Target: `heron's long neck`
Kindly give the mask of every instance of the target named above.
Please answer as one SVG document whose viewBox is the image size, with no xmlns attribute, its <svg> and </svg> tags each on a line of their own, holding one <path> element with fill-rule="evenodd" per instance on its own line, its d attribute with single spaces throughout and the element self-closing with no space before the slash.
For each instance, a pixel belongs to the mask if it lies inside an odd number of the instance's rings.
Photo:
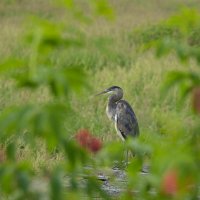
<svg viewBox="0 0 200 200">
<path fill-rule="evenodd" d="M 124 91 L 120 90 L 115 94 L 111 95 L 109 98 L 109 102 L 110 104 L 114 104 L 120 100 L 121 100 L 123 96 L 123 92 Z"/>
<path fill-rule="evenodd" d="M 107 114 L 110 119 L 114 120 L 115 116 L 116 109 L 117 103 L 121 98 L 122 100 L 123 94 L 124 93 L 120 92 L 116 94 L 114 94 L 111 96 L 109 98 L 107 106 Z"/>
</svg>

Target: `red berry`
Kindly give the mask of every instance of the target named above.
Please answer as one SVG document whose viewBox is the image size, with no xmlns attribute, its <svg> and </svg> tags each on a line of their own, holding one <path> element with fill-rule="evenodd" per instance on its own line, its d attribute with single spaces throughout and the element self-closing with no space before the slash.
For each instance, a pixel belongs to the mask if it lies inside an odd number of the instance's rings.
<svg viewBox="0 0 200 200">
<path fill-rule="evenodd" d="M 177 172 L 174 170 L 169 170 L 171 171 L 167 171 L 162 181 L 162 190 L 164 194 L 168 195 L 172 195 L 172 196 L 176 194 L 178 189 L 178 181 Z"/>
<path fill-rule="evenodd" d="M 92 136 L 88 130 L 84 129 L 81 130 L 76 133 L 75 137 L 80 146 L 84 148 L 93 153 L 96 153 L 101 149 L 102 145 L 101 141 L 97 138 Z"/>
<path fill-rule="evenodd" d="M 94 137 L 92 138 L 91 139 L 90 143 L 89 148 L 91 152 L 96 153 L 101 149 L 102 145 L 101 141 L 98 139 Z"/>
<path fill-rule="evenodd" d="M 87 147 L 90 141 L 91 137 L 91 136 L 88 130 L 83 129 L 79 131 L 78 132 L 75 137 L 76 137 L 77 142 L 81 145 L 79 146 L 86 147 Z"/>
</svg>

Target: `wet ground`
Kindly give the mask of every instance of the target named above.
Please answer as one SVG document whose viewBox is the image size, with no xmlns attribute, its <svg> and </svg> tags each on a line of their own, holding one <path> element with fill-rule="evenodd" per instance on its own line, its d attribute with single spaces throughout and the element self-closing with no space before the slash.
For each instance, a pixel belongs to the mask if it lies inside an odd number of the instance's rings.
<svg viewBox="0 0 200 200">
<path fill-rule="evenodd" d="M 110 181 L 109 177 L 104 176 L 106 175 L 100 174 L 98 176 L 98 180 L 102 182 L 102 189 L 107 192 L 110 196 L 118 195 L 123 191 L 125 190 L 127 183 L 126 172 L 123 170 L 117 168 L 113 168 L 115 169 L 112 169 L 112 177 L 116 177 L 114 179 L 114 181 Z"/>
<path fill-rule="evenodd" d="M 126 190 L 127 186 L 127 177 L 126 170 L 115 167 L 111 169 L 103 170 L 100 172 L 95 171 L 94 168 L 90 167 L 85 167 L 85 170 L 91 172 L 87 174 L 89 174 L 96 177 L 100 183 L 103 190 L 112 197 L 119 196 L 122 192 Z M 36 179 L 33 183 L 32 187 L 34 191 L 39 191 L 44 194 L 44 199 L 48 199 L 45 194 L 48 194 L 48 184 L 47 180 Z M 80 174 L 77 178 L 78 178 L 79 186 L 84 188 L 87 183 L 88 176 L 84 174 Z M 63 179 L 63 183 L 66 188 L 71 187 L 71 183 L 70 178 L 69 176 L 64 176 Z M 99 199 L 98 197 L 94 197 L 94 199 Z M 146 174 L 148 173 L 144 173 L 140 172 L 142 174 Z M 132 191 L 134 192 L 138 193 L 136 191 Z"/>
</svg>

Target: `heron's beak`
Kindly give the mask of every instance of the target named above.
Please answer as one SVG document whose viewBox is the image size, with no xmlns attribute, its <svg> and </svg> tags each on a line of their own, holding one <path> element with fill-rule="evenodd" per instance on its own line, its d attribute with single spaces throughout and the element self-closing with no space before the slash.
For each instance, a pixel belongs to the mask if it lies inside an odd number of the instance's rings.
<svg viewBox="0 0 200 200">
<path fill-rule="evenodd" d="M 98 95 L 104 94 L 108 92 L 108 90 L 105 90 L 101 92 L 95 95 L 96 96 L 100 96 Z"/>
</svg>

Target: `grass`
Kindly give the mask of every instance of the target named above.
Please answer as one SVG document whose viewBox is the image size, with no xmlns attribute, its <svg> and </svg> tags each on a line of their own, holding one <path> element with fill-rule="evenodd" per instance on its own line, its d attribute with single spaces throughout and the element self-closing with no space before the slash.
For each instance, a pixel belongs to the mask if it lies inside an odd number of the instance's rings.
<svg viewBox="0 0 200 200">
<path fill-rule="evenodd" d="M 148 142 L 148 138 L 153 134 L 173 134 L 174 120 L 182 122 L 186 128 L 192 124 L 193 120 L 190 114 L 190 105 L 188 101 L 186 106 L 180 110 L 177 101 L 177 93 L 176 89 L 170 91 L 168 95 L 162 98 L 160 92 L 160 87 L 167 72 L 171 69 L 177 69 L 182 67 L 175 57 L 172 55 L 165 59 L 158 60 L 154 57 L 152 52 L 138 55 L 130 40 L 129 35 L 135 28 L 149 24 L 154 24 L 176 12 L 181 6 L 188 4 L 192 7 L 198 6 L 198 0 L 186 1 L 176 0 L 164 1 L 166 2 L 156 0 L 146 1 L 131 0 L 121 1 L 112 0 L 111 3 L 114 7 L 117 15 L 115 21 L 109 22 L 99 19 L 87 29 L 83 26 L 82 28 L 87 36 L 87 41 L 86 49 L 70 49 L 69 54 L 59 55 L 65 57 L 68 63 L 80 63 L 84 65 L 88 76 L 88 81 L 91 86 L 91 90 L 85 91 L 78 96 L 73 94 L 71 96 L 70 103 L 74 109 L 75 114 L 66 124 L 66 133 L 73 135 L 79 128 L 87 128 L 94 134 L 100 137 L 105 143 L 110 141 L 119 139 L 115 132 L 113 124 L 107 118 L 105 111 L 107 97 L 94 97 L 94 94 L 112 85 L 116 85 L 121 86 L 124 90 L 124 97 L 133 107 L 139 122 L 141 133 L 141 137 Z M 65 15 L 59 10 L 54 9 L 50 6 L 39 6 L 42 1 L 28 1 L 22 0 L 7 4 L 6 1 L 0 4 L 0 21 L 1 25 L 0 36 L 0 60 L 12 54 L 19 55 L 24 55 L 28 49 L 24 48 L 19 42 L 21 36 L 24 32 L 24 19 L 31 14 L 41 15 L 50 18 L 65 20 Z M 48 93 L 43 87 L 41 90 L 34 92 L 24 90 L 20 92 L 16 91 L 12 82 L 2 79 L 0 86 L 0 111 L 11 105 L 22 104 L 25 102 L 36 102 L 41 103 L 50 99 Z M 27 147 L 20 158 L 28 158 L 33 154 L 36 156 L 31 156 L 36 169 L 41 168 L 45 163 L 54 162 L 42 146 L 38 151 L 34 151 Z"/>
</svg>

